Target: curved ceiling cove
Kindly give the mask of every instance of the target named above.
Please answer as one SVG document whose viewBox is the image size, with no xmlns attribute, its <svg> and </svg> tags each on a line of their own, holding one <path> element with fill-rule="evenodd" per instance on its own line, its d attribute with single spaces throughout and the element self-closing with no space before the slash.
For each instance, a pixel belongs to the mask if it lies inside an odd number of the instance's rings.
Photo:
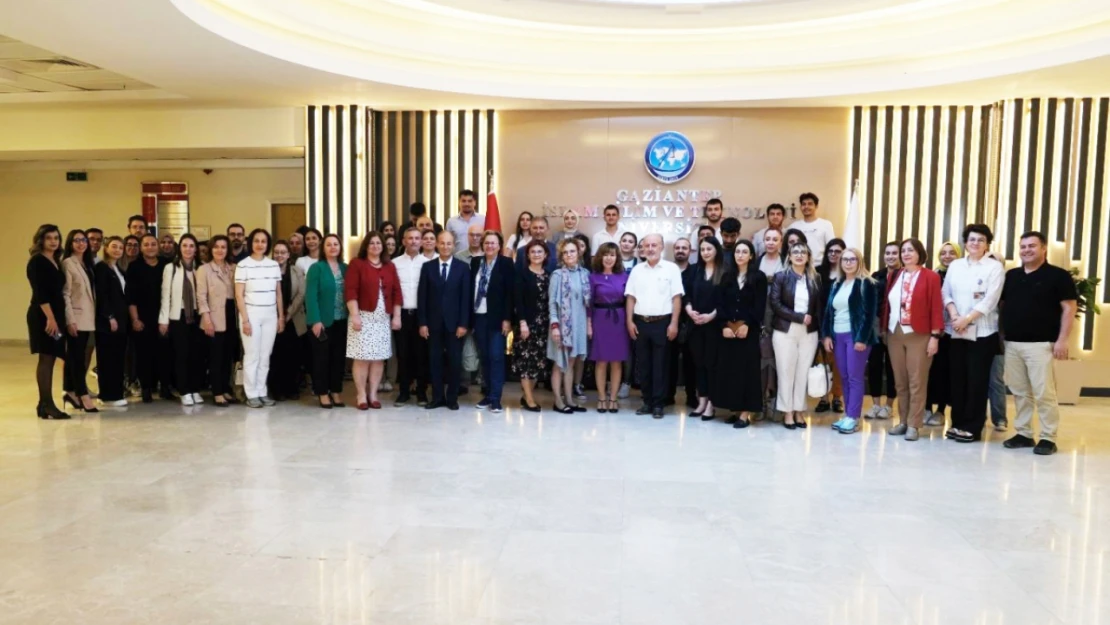
<svg viewBox="0 0 1110 625">
<path fill-rule="evenodd" d="M 1000 76 L 1110 55 L 1110 3 L 1105 0 L 699 0 L 282 0 L 170 0 L 183 13 L 203 27 L 238 44 L 276 58 L 336 74 L 398 86 L 492 97 L 592 102 L 713 102 L 822 97 L 918 88 Z"/>
</svg>

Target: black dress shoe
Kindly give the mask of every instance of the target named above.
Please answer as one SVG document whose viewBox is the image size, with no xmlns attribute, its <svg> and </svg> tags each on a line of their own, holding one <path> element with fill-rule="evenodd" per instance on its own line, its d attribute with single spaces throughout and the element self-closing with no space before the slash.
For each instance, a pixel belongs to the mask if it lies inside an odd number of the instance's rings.
<svg viewBox="0 0 1110 625">
<path fill-rule="evenodd" d="M 704 421 L 710 421 L 715 419 L 715 414 L 702 414 L 701 416 L 701 420 Z"/>
<path fill-rule="evenodd" d="M 664 417 L 663 408 L 657 408 L 652 411 L 652 415 L 653 419 L 661 419 Z"/>
<path fill-rule="evenodd" d="M 460 408 L 459 404 L 456 402 L 451 402 L 447 404 L 448 409 L 454 411 L 458 411 Z"/>
<path fill-rule="evenodd" d="M 577 413 L 582 412 L 586 412 L 587 410 L 586 408 L 581 406 L 571 404 L 567 406 L 574 412 Z"/>
<path fill-rule="evenodd" d="M 832 408 L 833 412 L 838 413 L 843 413 L 844 411 L 843 404 L 842 400 L 838 399 L 834 399 L 832 403 Z"/>
<path fill-rule="evenodd" d="M 563 414 L 574 414 L 574 409 L 568 405 L 565 405 L 561 407 L 557 406 L 553 407 L 555 412 Z"/>
<path fill-rule="evenodd" d="M 819 413 L 828 412 L 830 409 L 830 404 L 826 399 L 821 399 L 815 408 L 815 412 Z"/>
<path fill-rule="evenodd" d="M 792 430 L 796 429 L 796 424 L 783 421 L 783 427 L 787 429 Z"/>
<path fill-rule="evenodd" d="M 1031 438 L 1018 434 L 1003 442 L 1004 448 L 1013 449 L 1034 447 L 1037 443 Z"/>
<path fill-rule="evenodd" d="M 532 406 L 526 404 L 526 403 L 522 402 L 522 409 L 533 412 L 541 412 L 541 406 L 537 404 Z"/>
<path fill-rule="evenodd" d="M 741 429 L 746 428 L 750 425 L 750 420 L 743 418 L 737 418 L 733 424 L 733 428 L 737 429 Z"/>
<path fill-rule="evenodd" d="M 652 408 L 645 404 L 638 408 L 635 412 L 635 414 L 640 415 L 646 415 L 652 413 Z"/>
<path fill-rule="evenodd" d="M 428 410 L 432 410 L 437 409 L 443 407 L 447 407 L 447 402 L 440 400 L 436 400 L 438 401 L 433 401 L 426 403 L 423 407 Z"/>
<path fill-rule="evenodd" d="M 1034 454 L 1039 455 L 1051 455 L 1057 452 L 1057 447 L 1054 442 L 1042 439 L 1042 440 L 1038 442 L 1034 448 Z"/>
</svg>

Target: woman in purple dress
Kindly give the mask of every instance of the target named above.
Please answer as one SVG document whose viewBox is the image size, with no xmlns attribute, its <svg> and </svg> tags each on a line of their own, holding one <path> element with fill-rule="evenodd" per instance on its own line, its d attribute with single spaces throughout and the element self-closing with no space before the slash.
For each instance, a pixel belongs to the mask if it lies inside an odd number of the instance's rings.
<svg viewBox="0 0 1110 625">
<path fill-rule="evenodd" d="M 625 299 L 624 292 L 627 276 L 619 262 L 619 249 L 615 243 L 602 244 L 594 255 L 590 284 L 593 307 L 588 322 L 588 332 L 592 339 L 589 358 L 595 362 L 595 376 L 598 392 L 598 412 L 618 413 L 617 397 L 621 383 L 622 365 L 629 355 L 629 341 L 625 326 Z M 607 373 L 609 399 L 605 400 Z"/>
</svg>

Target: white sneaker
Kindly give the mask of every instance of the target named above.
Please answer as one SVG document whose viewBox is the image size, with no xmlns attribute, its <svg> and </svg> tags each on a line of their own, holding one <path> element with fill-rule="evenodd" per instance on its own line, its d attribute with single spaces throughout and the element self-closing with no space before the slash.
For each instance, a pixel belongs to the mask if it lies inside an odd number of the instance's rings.
<svg viewBox="0 0 1110 625">
<path fill-rule="evenodd" d="M 864 414 L 864 418 L 869 419 L 877 419 L 882 405 L 877 404 L 873 404 L 867 413 Z"/>
<path fill-rule="evenodd" d="M 891 419 L 891 410 L 889 406 L 882 406 L 879 411 L 875 418 L 880 420 Z"/>
<path fill-rule="evenodd" d="M 388 381 L 383 381 L 380 386 L 379 390 L 382 392 L 392 392 L 394 386 Z"/>
<path fill-rule="evenodd" d="M 945 418 L 944 414 L 931 411 L 926 411 L 924 422 L 924 425 L 929 426 L 942 426 L 945 422 Z"/>
<path fill-rule="evenodd" d="M 191 394 L 182 394 L 180 399 L 182 406 L 193 406 L 194 402 L 193 398 Z"/>
<path fill-rule="evenodd" d="M 125 407 L 129 405 L 126 399 L 122 399 L 120 400 L 98 400 L 101 406 L 108 407 Z"/>
<path fill-rule="evenodd" d="M 194 393 L 190 395 L 194 403 L 195 404 L 202 404 L 204 403 L 204 399 L 202 397 L 199 393 Z"/>
<path fill-rule="evenodd" d="M 629 383 L 622 383 L 619 389 L 618 394 L 618 399 L 627 399 L 630 395 L 631 389 Z"/>
</svg>

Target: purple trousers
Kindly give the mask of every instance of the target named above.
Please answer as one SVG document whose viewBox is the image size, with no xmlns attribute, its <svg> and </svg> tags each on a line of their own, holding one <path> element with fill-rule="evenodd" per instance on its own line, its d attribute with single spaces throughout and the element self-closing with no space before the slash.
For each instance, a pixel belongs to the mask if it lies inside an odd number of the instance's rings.
<svg viewBox="0 0 1110 625">
<path fill-rule="evenodd" d="M 865 373 L 870 352 L 872 346 L 868 346 L 862 351 L 855 351 L 851 333 L 835 333 L 834 340 L 835 359 L 844 384 L 845 415 L 854 418 L 860 419 L 865 391 Z"/>
</svg>

